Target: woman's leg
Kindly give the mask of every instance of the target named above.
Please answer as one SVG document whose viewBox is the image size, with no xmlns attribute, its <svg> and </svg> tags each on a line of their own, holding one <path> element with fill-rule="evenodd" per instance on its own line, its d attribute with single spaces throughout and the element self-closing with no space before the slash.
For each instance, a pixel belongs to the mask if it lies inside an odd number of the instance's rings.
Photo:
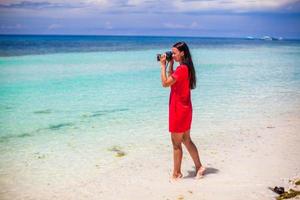
<svg viewBox="0 0 300 200">
<path fill-rule="evenodd" d="M 171 137 L 173 146 L 173 155 L 174 163 L 173 178 L 181 178 L 182 176 L 181 170 L 182 152 L 182 146 L 181 144 L 183 140 L 183 134 L 181 133 L 171 133 Z"/>
<path fill-rule="evenodd" d="M 205 169 L 202 165 L 200 161 L 200 159 L 198 151 L 196 146 L 191 139 L 190 134 L 190 130 L 184 132 L 183 137 L 183 142 L 188 151 L 192 158 L 194 162 L 196 169 L 196 174 L 197 178 L 200 178 L 203 174 L 205 170 Z"/>
</svg>

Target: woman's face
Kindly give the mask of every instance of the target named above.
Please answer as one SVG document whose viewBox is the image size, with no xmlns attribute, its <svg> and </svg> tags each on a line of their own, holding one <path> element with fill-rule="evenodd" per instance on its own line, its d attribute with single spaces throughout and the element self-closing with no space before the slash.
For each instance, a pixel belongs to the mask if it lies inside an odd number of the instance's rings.
<svg viewBox="0 0 300 200">
<path fill-rule="evenodd" d="M 184 54 L 183 50 L 181 53 L 177 48 L 173 47 L 172 50 L 172 54 L 173 52 L 172 56 L 175 61 L 181 63 L 184 55 Z"/>
</svg>

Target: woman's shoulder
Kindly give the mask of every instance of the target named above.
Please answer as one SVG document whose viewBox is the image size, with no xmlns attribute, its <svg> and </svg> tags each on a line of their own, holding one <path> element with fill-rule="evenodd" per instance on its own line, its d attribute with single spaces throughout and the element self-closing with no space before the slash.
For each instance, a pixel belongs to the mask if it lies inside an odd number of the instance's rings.
<svg viewBox="0 0 300 200">
<path fill-rule="evenodd" d="M 179 76 L 182 77 L 178 79 L 182 79 L 183 78 L 184 80 L 186 76 L 187 78 L 188 74 L 188 66 L 185 64 L 181 64 L 178 66 L 177 67 L 174 73 L 177 78 L 177 80 Z"/>
<path fill-rule="evenodd" d="M 189 67 L 185 64 L 183 63 L 178 66 L 179 67 L 187 67 L 185 68 Z"/>
<path fill-rule="evenodd" d="M 179 64 L 181 65 L 177 66 L 176 70 L 177 69 L 185 70 L 188 69 L 188 66 L 185 64 Z"/>
<path fill-rule="evenodd" d="M 188 66 L 185 64 L 180 64 L 177 68 L 181 69 L 179 70 L 183 72 L 188 72 Z"/>
</svg>

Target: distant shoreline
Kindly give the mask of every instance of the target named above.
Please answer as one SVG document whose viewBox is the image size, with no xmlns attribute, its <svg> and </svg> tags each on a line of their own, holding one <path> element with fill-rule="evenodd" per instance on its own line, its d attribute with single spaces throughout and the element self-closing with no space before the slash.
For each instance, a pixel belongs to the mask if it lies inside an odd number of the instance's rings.
<svg viewBox="0 0 300 200">
<path fill-rule="evenodd" d="M 242 39 L 249 40 L 248 36 L 240 37 L 236 37 L 216 36 L 179 36 L 171 35 L 173 36 L 163 35 L 89 35 L 71 34 L 0 34 L 0 37 L 12 36 L 16 36 L 35 37 L 132 37 L 151 38 L 191 38 L 210 39 Z M 300 40 L 300 38 L 294 38 L 286 37 L 288 38 L 283 37 L 283 40 L 289 40 L 296 41 Z M 253 40 L 263 40 L 262 38 L 266 35 L 263 35 L 259 36 L 253 37 Z M 275 38 L 280 38 L 280 36 L 274 36 L 270 35 Z"/>
<path fill-rule="evenodd" d="M 271 47 L 276 46 L 287 46 L 300 47 L 300 40 L 294 40 L 282 38 L 277 38 L 269 36 L 265 36 L 261 38 L 255 38 L 250 36 L 243 38 L 200 37 L 155 36 L 127 36 L 123 35 L 119 36 L 113 35 L 67 35 L 0 35 L 0 57 L 20 56 L 27 55 L 39 55 L 44 54 L 86 52 L 108 52 L 127 51 L 140 50 L 169 49 L 176 41 L 184 41 L 188 43 L 192 49 L 217 48 L 243 49 L 247 48 L 263 46 L 267 46 Z"/>
</svg>

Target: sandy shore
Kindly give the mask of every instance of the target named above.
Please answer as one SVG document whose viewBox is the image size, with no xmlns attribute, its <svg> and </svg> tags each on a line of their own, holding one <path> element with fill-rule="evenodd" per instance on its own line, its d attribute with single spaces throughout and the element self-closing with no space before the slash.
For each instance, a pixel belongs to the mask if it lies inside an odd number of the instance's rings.
<svg viewBox="0 0 300 200">
<path fill-rule="evenodd" d="M 120 161 L 118 168 L 106 175 L 110 179 L 102 192 L 101 198 L 106 199 L 222 199 L 274 199 L 277 195 L 267 188 L 281 185 L 288 189 L 290 179 L 300 178 L 300 137 L 299 133 L 300 127 L 300 119 L 291 117 L 277 120 L 271 119 L 264 121 L 242 121 L 234 121 L 224 124 L 219 123 L 219 130 L 215 127 L 216 132 L 206 137 L 196 133 L 197 128 L 192 136 L 200 151 L 202 160 L 208 169 L 205 177 L 200 180 L 193 180 L 193 164 L 187 152 L 184 150 L 183 170 L 184 178 L 176 183 L 169 183 L 168 178 L 171 173 L 172 163 L 172 155 L 171 146 L 162 145 L 161 148 L 151 149 L 150 147 L 148 155 L 139 155 L 129 158 L 132 161 Z M 95 185 L 89 185 L 92 187 L 98 187 Z"/>
<path fill-rule="evenodd" d="M 300 178 L 300 117 L 288 114 L 276 119 L 267 117 L 263 120 L 251 119 L 232 120 L 228 122 L 213 122 L 209 124 L 195 124 L 192 133 L 192 138 L 199 149 L 202 162 L 208 169 L 203 179 L 197 181 L 193 177 L 193 163 L 185 148 L 182 169 L 184 178 L 174 183 L 169 182 L 172 166 L 172 149 L 169 134 L 161 133 L 156 138 L 146 137 L 143 144 L 134 142 L 134 138 L 129 138 L 133 145 L 117 147 L 121 149 L 121 154 L 111 149 L 106 151 L 112 156 L 110 164 L 95 161 L 94 157 L 84 160 L 77 153 L 72 160 L 70 155 L 66 154 L 60 158 L 56 156 L 51 161 L 51 156 L 35 155 L 44 162 L 37 165 L 27 162 L 27 170 L 16 170 L 6 171 L 8 166 L 2 166 L 1 175 L 1 199 L 115 199 L 161 199 L 165 200 L 180 199 L 215 199 L 229 200 L 242 199 L 274 199 L 277 195 L 268 189 L 268 187 L 280 186 L 289 187 L 289 179 Z M 67 167 L 60 164 L 64 158 L 69 163 Z M 209 127 L 213 132 L 202 134 Z M 22 163 L 22 154 L 20 154 L 19 163 Z M 85 147 L 78 147 L 82 152 Z M 91 153 L 96 149 L 90 149 Z"/>
</svg>

